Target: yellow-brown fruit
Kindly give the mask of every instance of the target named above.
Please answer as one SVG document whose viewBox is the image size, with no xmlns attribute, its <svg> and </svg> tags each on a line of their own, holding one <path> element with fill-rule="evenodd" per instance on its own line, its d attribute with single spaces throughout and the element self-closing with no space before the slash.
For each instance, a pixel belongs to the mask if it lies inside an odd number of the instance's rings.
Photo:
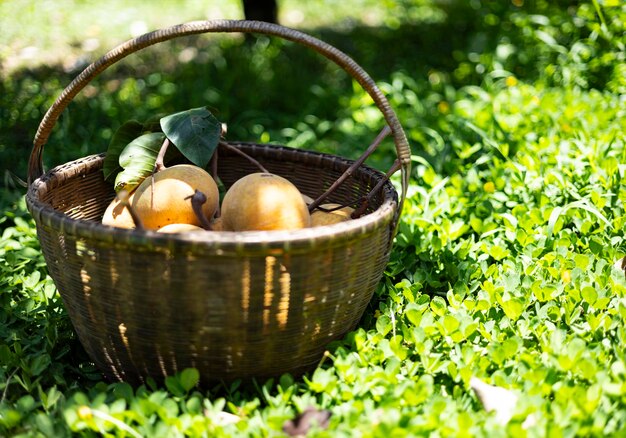
<svg viewBox="0 0 626 438">
<path fill-rule="evenodd" d="M 254 173 L 237 180 L 226 193 L 222 202 L 222 213 L 223 229 L 227 231 L 272 230 L 290 230 L 304 228 L 310 226 L 310 217 L 307 206 L 299 190 L 285 178 L 269 173 Z"/>
<path fill-rule="evenodd" d="M 211 223 L 211 230 L 214 231 L 222 231 L 223 229 L 223 222 L 221 217 L 217 217 L 219 218 L 215 218 Z"/>
<path fill-rule="evenodd" d="M 329 225 L 350 220 L 352 212 L 354 212 L 353 208 L 348 206 L 332 211 L 314 210 L 311 214 L 311 226 Z M 329 210 L 340 207 L 340 204 L 329 203 L 320 205 L 320 207 Z"/>
<path fill-rule="evenodd" d="M 129 209 L 124 206 L 116 196 L 111 202 L 105 211 L 102 220 L 102 224 L 123 228 L 131 229 L 135 228 L 135 224 L 130 213 Z M 131 204 L 134 196 L 134 191 L 128 199 Z"/>
<path fill-rule="evenodd" d="M 219 194 L 217 186 L 210 174 L 201 168 L 193 165 L 183 164 L 170 167 L 154 174 L 154 184 L 151 177 L 147 177 L 136 190 L 132 205 L 136 213 L 142 221 L 145 229 L 158 229 L 172 223 L 185 223 L 200 226 L 200 221 L 193 211 L 191 199 L 197 189 L 206 195 L 207 201 L 202 206 L 202 212 L 209 221 L 216 211 L 219 200 Z"/>
<path fill-rule="evenodd" d="M 204 229 L 196 225 L 189 224 L 185 223 L 172 223 L 174 224 L 169 224 L 162 227 L 157 230 L 157 232 L 162 233 L 175 233 L 190 232 L 205 231 Z"/>
</svg>

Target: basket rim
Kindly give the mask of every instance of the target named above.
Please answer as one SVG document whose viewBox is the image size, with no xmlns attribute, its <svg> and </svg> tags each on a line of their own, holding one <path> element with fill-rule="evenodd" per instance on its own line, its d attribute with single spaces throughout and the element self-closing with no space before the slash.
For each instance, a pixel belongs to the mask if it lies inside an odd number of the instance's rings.
<svg viewBox="0 0 626 438">
<path fill-rule="evenodd" d="M 203 233 L 179 233 L 165 234 L 150 230 L 125 229 L 104 225 L 99 222 L 72 218 L 40 200 L 40 196 L 55 188 L 64 177 L 75 178 L 104 159 L 104 153 L 86 156 L 54 167 L 32 182 L 29 187 L 26 196 L 27 206 L 37 226 L 43 225 L 77 237 L 112 245 L 132 246 L 153 250 L 157 247 L 166 247 L 171 249 L 202 248 L 229 253 L 233 251 L 237 253 L 254 251 L 308 249 L 320 246 L 334 246 L 359 237 L 369 235 L 399 219 L 397 190 L 389 180 L 385 183 L 382 190 L 383 202 L 376 210 L 361 217 L 341 223 L 294 230 L 256 231 L 214 231 Z M 343 157 L 315 151 L 300 150 L 304 153 L 351 161 Z M 383 177 L 381 172 L 363 164 L 356 172 L 373 172 Z M 271 148 L 290 148 L 280 145 L 262 145 Z"/>
</svg>

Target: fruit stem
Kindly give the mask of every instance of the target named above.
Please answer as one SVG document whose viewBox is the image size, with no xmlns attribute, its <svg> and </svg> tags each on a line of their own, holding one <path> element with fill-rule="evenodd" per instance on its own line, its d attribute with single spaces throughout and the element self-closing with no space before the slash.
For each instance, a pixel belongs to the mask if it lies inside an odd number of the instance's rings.
<svg viewBox="0 0 626 438">
<path fill-rule="evenodd" d="M 207 202 L 207 198 L 204 193 L 196 189 L 193 195 L 189 196 L 184 199 L 191 199 L 192 208 L 202 227 L 207 230 L 211 230 L 212 228 L 209 220 L 207 219 L 202 210 L 202 205 Z"/>
<path fill-rule="evenodd" d="M 390 170 L 386 174 L 384 178 L 379 181 L 376 185 L 367 195 L 357 209 L 351 214 L 351 218 L 357 218 L 361 216 L 365 211 L 369 205 L 372 199 L 393 174 L 399 170 L 402 166 L 399 160 L 395 160 Z"/>
<path fill-rule="evenodd" d="M 344 182 L 347 178 L 351 176 L 354 171 L 373 153 L 383 140 L 385 138 L 392 132 L 388 125 L 385 125 L 384 127 L 374 140 L 373 142 L 361 156 L 332 184 L 330 188 L 316 199 L 308 206 L 309 212 L 311 212 L 316 208 Z"/>
<path fill-rule="evenodd" d="M 164 170 L 167 167 L 164 165 L 164 161 L 165 155 L 170 144 L 170 140 L 166 137 L 160 149 L 155 161 L 154 173 Z"/>
<path fill-rule="evenodd" d="M 120 202 L 120 204 L 127 208 L 135 225 L 135 228 L 138 229 L 143 230 L 144 228 L 142 221 L 136 213 L 134 209 L 131 205 L 129 201 L 129 192 L 126 190 L 122 190 L 117 193 L 117 197 Z"/>
<path fill-rule="evenodd" d="M 219 141 L 219 145 L 229 150 L 230 151 L 234 152 L 247 159 L 252 163 L 258 167 L 262 172 L 266 173 L 270 173 L 262 164 L 255 159 L 238 148 L 224 141 Z"/>
<path fill-rule="evenodd" d="M 210 161 L 210 173 L 214 181 L 217 183 L 218 179 L 218 149 L 215 149 Z M 216 217 L 220 217 L 221 213 L 221 209 L 218 201 L 215 216 Z"/>
</svg>

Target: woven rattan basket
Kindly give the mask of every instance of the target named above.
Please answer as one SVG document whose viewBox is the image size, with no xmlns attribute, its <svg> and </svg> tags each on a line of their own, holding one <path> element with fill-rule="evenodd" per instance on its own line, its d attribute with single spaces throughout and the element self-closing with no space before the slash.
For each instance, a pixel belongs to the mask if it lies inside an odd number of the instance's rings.
<svg viewBox="0 0 626 438">
<path fill-rule="evenodd" d="M 187 23 L 149 33 L 122 44 L 86 68 L 62 93 L 40 122 L 29 164 L 28 208 L 34 218 L 49 272 L 59 291 L 79 339 L 96 365 L 111 379 L 140 383 L 148 377 L 159 379 L 188 367 L 197 367 L 204 382 L 276 376 L 287 372 L 297 375 L 315 367 L 328 344 L 357 326 L 387 263 L 408 176 L 411 155 L 405 135 L 387 101 L 371 79 L 353 60 L 332 46 L 299 31 L 263 22 L 222 20 Z M 163 235 L 152 231 L 119 229 L 100 225 L 102 214 L 115 193 L 102 177 L 103 154 L 88 156 L 43 172 L 42 159 L 43 148 L 62 111 L 93 78 L 120 59 L 140 49 L 175 37 L 208 32 L 255 32 L 289 39 L 316 51 L 349 72 L 372 97 L 391 130 L 402 167 L 403 189 L 400 198 L 387 180 L 363 217 L 336 225 L 293 231 L 255 232 L 213 232 Z M 236 145 L 259 161 L 271 172 L 287 177 L 304 193 L 314 196 L 323 193 L 353 162 L 336 156 L 270 145 L 238 143 Z M 362 197 L 385 178 L 382 173 L 361 165 L 333 196 L 331 202 L 346 202 Z M 256 169 L 238 154 L 220 153 L 218 173 L 226 186 Z"/>
</svg>

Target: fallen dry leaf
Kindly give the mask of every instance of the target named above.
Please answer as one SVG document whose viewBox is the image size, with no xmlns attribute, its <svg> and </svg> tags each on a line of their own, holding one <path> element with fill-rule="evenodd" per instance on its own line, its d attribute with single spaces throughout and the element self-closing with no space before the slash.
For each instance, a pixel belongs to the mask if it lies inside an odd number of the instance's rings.
<svg viewBox="0 0 626 438">
<path fill-rule="evenodd" d="M 283 431 L 290 436 L 305 436 L 313 425 L 317 424 L 319 428 L 325 429 L 328 427 L 330 418 L 332 414 L 327 410 L 319 410 L 313 407 L 307 407 L 301 414 L 297 415 L 294 419 L 286 421 L 283 426 Z"/>
</svg>

